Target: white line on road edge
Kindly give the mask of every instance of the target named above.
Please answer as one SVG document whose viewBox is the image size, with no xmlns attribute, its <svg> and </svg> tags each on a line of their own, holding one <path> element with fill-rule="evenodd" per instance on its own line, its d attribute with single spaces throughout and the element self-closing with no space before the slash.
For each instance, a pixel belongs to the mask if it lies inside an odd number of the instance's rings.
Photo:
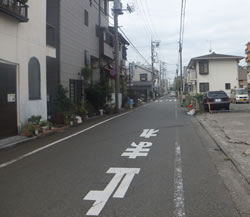
<svg viewBox="0 0 250 217">
<path fill-rule="evenodd" d="M 126 112 L 126 113 L 121 114 L 98 123 L 87 128 L 71 135 L 56 141 L 47 145 L 30 152 L 26 153 L 27 154 L 22 155 L 17 158 L 2 164 L 0 164 L 0 169 L 8 166 L 14 163 L 30 156 L 43 150 L 53 146 L 59 143 L 76 136 L 89 130 L 105 123 L 117 118 L 125 115 L 129 113 L 130 112 Z"/>
<path fill-rule="evenodd" d="M 174 202 L 175 204 L 174 217 L 185 217 L 184 198 L 183 180 L 182 173 L 181 151 L 180 145 L 177 141 L 175 144 L 175 166 L 174 185 Z"/>
</svg>

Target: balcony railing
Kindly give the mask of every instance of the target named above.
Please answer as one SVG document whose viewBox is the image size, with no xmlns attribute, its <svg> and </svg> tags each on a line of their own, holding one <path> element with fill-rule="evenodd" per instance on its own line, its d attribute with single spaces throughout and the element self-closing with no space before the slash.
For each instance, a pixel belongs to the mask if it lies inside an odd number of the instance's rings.
<svg viewBox="0 0 250 217">
<path fill-rule="evenodd" d="M 15 18 L 21 22 L 28 22 L 28 6 L 24 1 L 20 0 L 0 0 L 0 11 L 11 16 Z"/>
</svg>

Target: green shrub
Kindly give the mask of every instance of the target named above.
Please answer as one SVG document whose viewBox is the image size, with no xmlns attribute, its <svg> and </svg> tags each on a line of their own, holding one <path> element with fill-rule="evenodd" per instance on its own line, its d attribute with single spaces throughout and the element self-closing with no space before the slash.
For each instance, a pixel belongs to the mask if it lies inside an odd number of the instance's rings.
<svg viewBox="0 0 250 217">
<path fill-rule="evenodd" d="M 36 116 L 32 115 L 28 120 L 28 122 L 32 124 L 33 125 L 38 125 L 40 122 L 41 118 L 40 114 L 39 116 Z"/>
<path fill-rule="evenodd" d="M 34 135 L 34 128 L 32 123 L 28 123 L 24 125 L 23 125 L 21 129 L 21 134 L 22 136 L 31 137 Z"/>
<path fill-rule="evenodd" d="M 50 126 L 51 125 L 49 121 L 45 120 L 40 122 L 40 126 L 43 127 Z"/>
<path fill-rule="evenodd" d="M 113 105 L 110 105 L 106 104 L 103 109 L 105 110 L 103 111 L 107 114 L 113 114 L 114 112 L 114 107 L 111 106 Z"/>
<path fill-rule="evenodd" d="M 64 112 L 73 111 L 73 105 L 72 101 L 68 98 L 66 94 L 67 94 L 68 91 L 61 85 L 58 85 L 57 90 L 55 102 L 55 108 L 54 112 L 56 113 L 57 112 Z"/>
<path fill-rule="evenodd" d="M 79 104 L 75 106 L 75 113 L 78 115 L 82 117 L 86 117 L 84 116 L 88 115 L 88 110 L 86 109 L 84 105 L 86 103 L 82 102 L 80 103 Z"/>
<path fill-rule="evenodd" d="M 107 84 L 105 83 L 107 82 L 98 82 L 100 83 L 92 84 L 85 90 L 86 95 L 86 99 L 93 105 L 96 110 L 103 109 L 103 108 L 107 101 L 109 101 L 111 98 L 111 90 Z"/>
</svg>

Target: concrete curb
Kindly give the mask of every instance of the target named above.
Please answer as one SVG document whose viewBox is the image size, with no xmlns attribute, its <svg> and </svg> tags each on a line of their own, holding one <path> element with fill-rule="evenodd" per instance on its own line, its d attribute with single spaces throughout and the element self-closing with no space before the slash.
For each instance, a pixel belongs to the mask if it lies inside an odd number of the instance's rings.
<svg viewBox="0 0 250 217">
<path fill-rule="evenodd" d="M 0 146 L 0 150 L 7 149 L 17 145 L 18 144 L 26 142 L 30 140 L 32 140 L 38 137 L 33 137 L 29 138 L 27 137 L 13 142 L 12 142 L 1 145 Z"/>
<path fill-rule="evenodd" d="M 218 135 L 217 136 L 216 132 L 208 128 L 203 122 L 203 121 L 196 118 L 202 127 L 208 134 L 216 144 L 219 148 L 231 161 L 237 170 L 244 178 L 249 185 L 250 183 L 250 177 L 247 177 L 239 164 L 235 158 L 223 147 L 222 143 L 227 143 L 223 141 L 222 141 Z"/>
</svg>

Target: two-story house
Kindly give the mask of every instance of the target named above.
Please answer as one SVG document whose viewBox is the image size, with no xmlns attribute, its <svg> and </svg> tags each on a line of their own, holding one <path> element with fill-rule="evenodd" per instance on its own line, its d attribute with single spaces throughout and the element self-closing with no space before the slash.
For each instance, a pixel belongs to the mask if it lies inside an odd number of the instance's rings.
<svg viewBox="0 0 250 217">
<path fill-rule="evenodd" d="M 18 131 L 31 115 L 41 115 L 43 119 L 47 119 L 46 86 L 46 55 L 53 55 L 53 49 L 46 47 L 46 1 L 30 0 L 26 2 L 19 0 L 12 1 L 10 0 L 0 0 L 0 86 L 0 138 L 10 137 L 17 134 Z"/>
<path fill-rule="evenodd" d="M 211 91 L 222 90 L 229 94 L 231 89 L 234 88 L 239 87 L 238 76 L 238 62 L 245 57 L 220 54 L 217 54 L 213 52 L 213 53 L 207 55 L 196 57 L 191 59 L 188 65 L 188 77 L 187 75 L 188 91 L 193 95 L 204 92 Z"/>
<path fill-rule="evenodd" d="M 47 59 L 49 65 L 51 70 L 47 72 L 48 93 L 49 105 L 52 105 L 55 98 L 57 84 L 62 84 L 68 91 L 68 95 L 73 102 L 77 103 L 83 100 L 84 96 L 84 88 L 86 88 L 86 83 L 97 82 L 106 77 L 110 80 L 110 85 L 114 87 L 112 80 L 114 80 L 111 73 L 114 66 L 114 39 L 113 28 L 109 26 L 109 0 L 91 1 L 93 0 L 76 1 L 66 0 L 62 1 L 58 0 L 47 0 L 47 21 L 55 27 L 56 37 L 56 44 L 57 56 L 56 60 Z M 125 67 L 126 56 L 122 55 L 128 43 L 120 34 L 120 61 Z M 90 78 L 86 78 L 82 72 L 83 67 L 91 69 L 91 74 Z M 121 75 L 125 69 L 126 68 L 121 68 Z"/>
<path fill-rule="evenodd" d="M 50 69 L 47 73 L 47 92 L 49 101 L 49 105 L 52 105 L 55 98 L 57 84 L 63 85 L 68 91 L 68 95 L 74 103 L 78 103 L 83 99 L 84 89 L 83 83 L 84 77 L 82 73 L 82 68 L 91 68 L 92 70 L 91 80 L 99 80 L 100 76 L 100 65 L 107 65 L 106 61 L 113 58 L 112 47 L 107 30 L 108 28 L 108 24 L 109 0 L 101 0 L 99 6 L 98 1 L 92 1 L 88 0 L 82 1 L 76 1 L 66 0 L 62 1 L 58 0 L 47 0 L 47 21 L 55 28 L 55 32 L 57 56 L 56 60 L 47 59 L 49 65 L 51 65 Z M 100 60 L 103 55 L 108 58 Z"/>
<path fill-rule="evenodd" d="M 133 93 L 137 95 L 137 96 L 145 99 L 146 100 L 147 100 L 152 97 L 153 84 L 152 77 L 152 71 L 150 66 L 147 66 L 146 66 L 138 63 L 134 64 L 134 74 L 129 77 L 131 78 L 129 81 L 127 85 L 128 85 L 128 91 L 130 94 Z"/>
</svg>

